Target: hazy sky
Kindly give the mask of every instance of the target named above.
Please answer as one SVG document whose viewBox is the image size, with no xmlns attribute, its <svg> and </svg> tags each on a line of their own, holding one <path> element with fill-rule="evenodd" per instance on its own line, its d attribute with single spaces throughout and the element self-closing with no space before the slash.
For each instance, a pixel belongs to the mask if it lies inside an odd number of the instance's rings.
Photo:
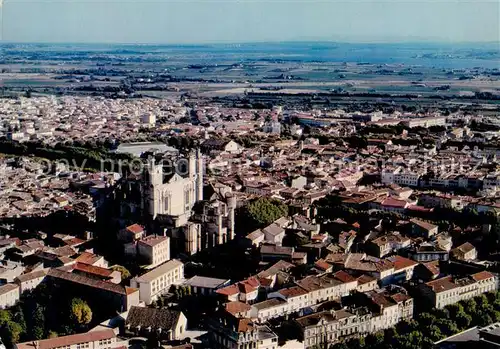
<svg viewBox="0 0 500 349">
<path fill-rule="evenodd" d="M 318 40 L 351 41 L 447 41 L 460 42 L 493 41 L 500 42 L 500 0 L 413 0 L 346 0 L 342 1 L 330 0 L 102 0 L 3 0 L 3 40 L 8 41 L 49 42 L 75 42 L 166 43 L 240 42 L 257 41 Z"/>
</svg>

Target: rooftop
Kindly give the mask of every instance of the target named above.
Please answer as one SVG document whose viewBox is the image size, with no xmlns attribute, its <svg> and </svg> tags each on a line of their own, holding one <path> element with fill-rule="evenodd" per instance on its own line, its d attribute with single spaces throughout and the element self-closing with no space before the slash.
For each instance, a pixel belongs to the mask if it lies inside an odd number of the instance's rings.
<svg viewBox="0 0 500 349">
<path fill-rule="evenodd" d="M 213 278 L 201 276 L 195 276 L 190 279 L 186 281 L 186 284 L 191 286 L 194 287 L 213 288 L 214 289 L 223 285 L 227 283 L 229 283 L 230 279 L 223 279 Z"/>
<path fill-rule="evenodd" d="M 52 349 L 65 347 L 80 344 L 99 341 L 101 340 L 115 338 L 116 336 L 112 329 L 108 329 L 100 331 L 93 331 L 85 333 L 66 336 L 43 340 L 26 342 L 17 344 L 17 349 Z"/>
<path fill-rule="evenodd" d="M 142 275 L 136 279 L 139 282 L 150 282 L 167 273 L 173 270 L 182 266 L 183 266 L 183 263 L 179 261 L 174 259 L 166 262 L 165 263 Z"/>
</svg>

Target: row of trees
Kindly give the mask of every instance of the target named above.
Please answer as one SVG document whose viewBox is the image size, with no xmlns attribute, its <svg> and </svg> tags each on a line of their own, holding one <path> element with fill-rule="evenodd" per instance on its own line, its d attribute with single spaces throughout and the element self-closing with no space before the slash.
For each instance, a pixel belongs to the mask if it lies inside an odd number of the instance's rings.
<svg viewBox="0 0 500 349">
<path fill-rule="evenodd" d="M 0 153 L 21 156 L 27 156 L 31 155 L 37 157 L 55 161 L 58 160 L 66 160 L 72 166 L 76 166 L 88 170 L 117 170 L 109 167 L 113 166 L 112 162 L 131 160 L 131 156 L 124 154 L 113 153 L 101 148 L 92 149 L 59 143 L 52 147 L 39 142 L 31 142 L 21 143 L 4 139 L 0 141 Z M 102 168 L 104 164 L 107 168 Z"/>
<path fill-rule="evenodd" d="M 401 322 L 395 327 L 366 336 L 345 341 L 330 346 L 330 349 L 429 349 L 434 347 L 433 343 L 465 330 L 474 326 L 484 327 L 494 322 L 500 321 L 500 292 L 491 292 L 474 298 L 449 305 L 443 309 L 434 309 L 433 311 L 422 313 L 413 320 Z"/>
<path fill-rule="evenodd" d="M 494 226 L 500 223 L 498 217 L 492 212 L 479 212 L 473 209 L 465 209 L 461 211 L 449 208 L 443 208 L 437 207 L 431 212 L 425 212 L 415 211 L 407 212 L 406 215 L 431 221 L 438 225 L 443 229 L 448 229 L 451 227 L 450 222 L 452 222 L 456 225 L 464 228 L 473 225 L 489 224 Z M 342 204 L 342 198 L 336 195 L 330 195 L 314 203 L 318 211 L 317 218 L 328 221 L 339 217 L 344 219 L 356 221 L 362 220 L 367 217 L 366 211 L 363 207 L 355 208 Z M 374 211 L 373 216 L 378 218 L 391 217 L 400 220 L 404 218 L 402 214 L 390 212 L 380 212 L 375 213 Z"/>
</svg>

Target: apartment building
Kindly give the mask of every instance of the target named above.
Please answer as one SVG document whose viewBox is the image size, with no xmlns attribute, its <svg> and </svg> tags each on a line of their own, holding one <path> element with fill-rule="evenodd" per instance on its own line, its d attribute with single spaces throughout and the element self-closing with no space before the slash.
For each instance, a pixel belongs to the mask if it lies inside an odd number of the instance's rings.
<svg viewBox="0 0 500 349">
<path fill-rule="evenodd" d="M 281 300 L 286 301 L 287 305 L 286 313 L 288 314 L 299 311 L 310 304 L 308 292 L 302 288 L 298 286 L 287 288 L 268 294 L 268 298 L 276 298 Z"/>
<path fill-rule="evenodd" d="M 364 293 L 370 302 L 368 306 L 373 311 L 373 315 L 370 320 L 370 332 L 377 332 L 377 331 L 395 326 L 400 321 L 412 319 L 414 306 L 413 299 L 404 291 L 389 291 L 385 289 Z"/>
<path fill-rule="evenodd" d="M 438 226 L 428 222 L 417 219 L 411 219 L 410 222 L 411 222 L 412 232 L 415 236 L 422 236 L 426 238 L 429 238 L 437 234 L 438 234 Z"/>
<path fill-rule="evenodd" d="M 413 313 L 413 300 L 406 293 L 397 291 L 393 292 L 386 290 L 378 290 L 355 295 L 356 300 L 348 307 L 339 310 L 325 311 L 312 314 L 297 318 L 295 321 L 302 336 L 306 348 L 330 345 L 338 341 L 378 331 L 384 329 L 392 327 L 400 321 L 412 319 Z"/>
<path fill-rule="evenodd" d="M 453 257 L 459 260 L 468 261 L 475 260 L 477 257 L 477 250 L 471 243 L 467 242 L 452 250 L 451 253 Z"/>
<path fill-rule="evenodd" d="M 165 236 L 149 236 L 142 239 L 137 242 L 137 254 L 141 261 L 148 264 L 148 268 L 153 268 L 169 260 L 170 260 L 170 238 Z"/>
<path fill-rule="evenodd" d="M 412 128 L 417 127 L 421 127 L 428 128 L 434 126 L 444 126 L 446 123 L 446 118 L 444 117 L 424 117 L 422 118 L 417 118 L 409 119 L 402 121 L 402 124 L 407 127 Z"/>
<path fill-rule="evenodd" d="M 412 172 L 405 170 L 401 168 L 395 169 L 386 169 L 381 172 L 381 183 L 388 185 L 392 184 L 396 184 L 404 186 L 417 187 L 419 186 L 419 181 L 421 177 L 421 174 L 416 172 Z"/>
<path fill-rule="evenodd" d="M 20 289 L 18 285 L 10 283 L 0 286 L 0 308 L 4 309 L 14 305 L 19 301 L 20 297 Z"/>
<path fill-rule="evenodd" d="M 246 318 L 237 319 L 233 318 L 221 318 L 219 321 L 215 320 L 209 322 L 210 333 L 212 337 L 212 348 L 217 349 L 278 349 L 278 337 L 268 326 L 256 324 L 251 320 Z"/>
<path fill-rule="evenodd" d="M 162 294 L 166 293 L 172 285 L 182 283 L 184 280 L 184 264 L 177 260 L 171 260 L 144 274 L 131 280 L 131 286 L 139 289 L 139 300 L 149 305 Z"/>
<path fill-rule="evenodd" d="M 222 288 L 217 290 L 216 293 L 229 301 L 238 301 L 246 303 L 253 303 L 257 299 L 260 286 L 260 281 L 255 277 L 250 277 L 250 278 L 228 286 Z"/>
<path fill-rule="evenodd" d="M 344 338 L 351 336 L 355 336 L 363 333 L 367 333 L 370 329 L 370 313 L 368 312 L 359 316 L 345 309 L 335 311 L 325 311 L 297 318 L 295 321 L 298 327 L 301 332 L 305 348 L 325 347 L 329 344 L 332 344 Z"/>
<path fill-rule="evenodd" d="M 29 273 L 23 274 L 17 277 L 14 281 L 20 288 L 20 293 L 34 289 L 41 283 L 43 282 L 47 274 L 47 270 L 38 270 Z"/>
<path fill-rule="evenodd" d="M 38 340 L 15 344 L 15 349 L 109 349 L 123 347 L 123 343 L 117 341 L 116 333 L 111 329 L 104 329 L 106 330 L 93 331 L 85 333 L 59 337 L 50 339 Z"/>
<path fill-rule="evenodd" d="M 394 232 L 379 237 L 367 243 L 367 247 L 370 253 L 377 257 L 381 258 L 387 255 L 409 246 L 411 242 L 411 239 L 407 237 L 396 232 Z"/>
<path fill-rule="evenodd" d="M 334 300 L 346 295 L 357 288 L 357 280 L 344 272 L 339 272 L 333 275 L 327 274 L 319 277 L 315 276 L 309 276 L 295 283 L 298 285 L 298 286 L 307 291 L 309 295 L 308 300 L 310 306 L 328 300 Z M 341 277 L 337 277 L 338 274 Z"/>
<path fill-rule="evenodd" d="M 439 279 L 428 282 L 421 286 L 421 292 L 426 301 L 427 305 L 434 308 L 442 308 L 450 304 L 453 304 L 462 300 L 466 300 L 487 292 L 498 290 L 498 279 L 496 275 L 486 271 L 483 271 L 464 277 L 457 278 L 450 275 Z"/>
<path fill-rule="evenodd" d="M 419 262 L 438 261 L 449 261 L 449 252 L 442 248 L 434 241 L 432 242 L 428 242 L 422 243 L 417 246 L 413 246 L 409 251 L 409 257 L 414 260 Z"/>
<path fill-rule="evenodd" d="M 267 320 L 283 316 L 290 313 L 290 306 L 287 301 L 279 298 L 272 298 L 252 305 L 250 311 L 250 318 L 254 319 L 258 323 L 262 323 L 267 321 Z"/>
<path fill-rule="evenodd" d="M 342 270 L 332 275 L 328 274 L 320 276 L 310 276 L 298 281 L 296 286 L 282 289 L 268 294 L 268 300 L 253 304 L 250 311 L 250 317 L 259 322 L 264 322 L 270 319 L 287 315 L 298 312 L 303 309 L 328 300 L 335 300 L 347 295 L 358 287 L 358 280 Z"/>
</svg>

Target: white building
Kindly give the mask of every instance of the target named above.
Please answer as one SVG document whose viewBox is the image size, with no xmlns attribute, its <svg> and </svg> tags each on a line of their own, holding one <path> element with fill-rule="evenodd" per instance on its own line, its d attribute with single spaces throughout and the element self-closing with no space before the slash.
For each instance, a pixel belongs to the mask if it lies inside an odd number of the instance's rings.
<svg viewBox="0 0 500 349">
<path fill-rule="evenodd" d="M 39 271 L 35 271 L 21 275 L 16 278 L 14 282 L 20 287 L 20 293 L 22 293 L 26 291 L 34 289 L 41 283 L 42 283 L 45 278 L 47 274 L 47 270 L 37 270 Z"/>
<path fill-rule="evenodd" d="M 320 312 L 300 317 L 295 320 L 301 330 L 304 342 L 305 348 L 320 347 L 337 342 L 343 339 L 364 335 L 388 328 L 392 327 L 400 321 L 412 319 L 413 313 L 413 299 L 404 293 L 398 292 L 391 294 L 383 290 L 377 292 L 373 291 L 365 293 L 367 303 L 365 305 L 350 309 L 344 309 Z"/>
<path fill-rule="evenodd" d="M 422 127 L 427 128 L 434 126 L 445 126 L 446 122 L 446 118 L 444 117 L 425 117 L 423 118 L 419 118 L 409 119 L 402 122 L 402 124 L 410 128 L 418 127 Z"/>
<path fill-rule="evenodd" d="M 214 322 L 209 324 L 210 330 L 209 332 L 212 336 L 214 349 L 278 349 L 278 337 L 268 326 L 255 324 L 248 318 L 236 319 L 236 323 L 230 323 L 235 321 Z"/>
<path fill-rule="evenodd" d="M 141 116 L 141 122 L 144 126 L 149 127 L 155 126 L 156 122 L 156 115 L 152 113 L 148 113 Z"/>
<path fill-rule="evenodd" d="M 184 280 L 184 264 L 177 260 L 171 260 L 142 275 L 131 280 L 131 287 L 139 289 L 139 300 L 149 305 L 161 295 L 167 292 L 172 285 L 182 283 Z"/>
<path fill-rule="evenodd" d="M 153 268 L 169 260 L 170 260 L 170 238 L 165 236 L 149 236 L 142 239 L 137 242 L 137 254 L 139 258 L 143 261 L 148 264 L 148 268 Z"/>
<path fill-rule="evenodd" d="M 340 271 L 332 275 L 310 276 L 305 278 L 297 282 L 297 286 L 283 289 L 269 293 L 268 300 L 254 304 L 251 309 L 250 313 L 250 317 L 260 322 L 264 322 L 270 319 L 279 317 L 297 312 L 307 307 L 313 306 L 319 303 L 330 300 L 336 300 L 344 296 L 349 295 L 351 291 L 356 290 L 358 286 L 358 280 L 345 272 Z"/>
<path fill-rule="evenodd" d="M 381 183 L 388 185 L 393 184 L 397 184 L 402 186 L 406 186 L 415 187 L 419 186 L 419 179 L 421 178 L 421 174 L 414 172 L 409 171 L 402 168 L 398 168 L 394 170 L 389 169 L 381 171 Z"/>
<path fill-rule="evenodd" d="M 474 297 L 487 292 L 498 290 L 498 278 L 493 274 L 487 271 L 483 271 L 463 278 L 455 278 L 452 276 L 448 276 L 428 282 L 421 287 L 422 294 L 428 302 L 428 305 L 437 308 L 442 308 L 450 304 L 453 304 L 462 300 L 470 299 Z"/>
<path fill-rule="evenodd" d="M 20 289 L 18 285 L 10 283 L 0 286 L 0 308 L 4 309 L 14 305 L 19 301 L 20 297 Z"/>
</svg>

